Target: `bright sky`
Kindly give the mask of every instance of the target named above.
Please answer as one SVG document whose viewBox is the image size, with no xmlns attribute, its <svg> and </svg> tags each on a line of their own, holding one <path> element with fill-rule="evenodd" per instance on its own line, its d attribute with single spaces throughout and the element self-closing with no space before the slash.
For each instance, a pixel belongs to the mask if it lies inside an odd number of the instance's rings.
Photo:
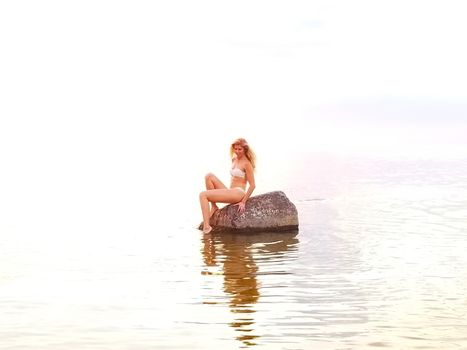
<svg viewBox="0 0 467 350">
<path fill-rule="evenodd" d="M 467 30 L 466 1 L 328 1 L 94 1 L 3 1 L 0 5 L 0 152 L 3 182 L 17 184 L 16 190 L 6 190 L 21 206 L 21 190 L 25 199 L 30 192 L 45 196 L 49 185 L 69 192 L 71 186 L 85 198 L 93 193 L 85 187 L 97 179 L 107 186 L 101 196 L 116 196 L 115 189 L 129 191 L 126 181 L 155 182 L 155 186 L 175 181 L 185 182 L 184 173 L 174 169 L 221 169 L 211 165 L 227 156 L 228 145 L 236 137 L 245 136 L 263 158 L 300 150 L 380 154 L 439 155 L 465 154 L 467 127 L 467 47 L 464 43 Z"/>
<path fill-rule="evenodd" d="M 2 2 L 0 10 L 2 123 L 3 149 L 15 148 L 13 155 L 20 156 L 28 148 L 49 150 L 55 148 L 85 156 L 109 145 L 135 152 L 144 146 L 164 145 L 172 150 L 207 144 L 218 149 L 237 136 L 247 136 L 253 144 L 270 146 L 271 140 L 317 150 L 361 150 L 365 148 L 399 148 L 434 142 L 432 133 L 440 128 L 455 136 L 447 138 L 454 147 L 460 136 L 458 124 L 466 125 L 467 47 L 463 44 L 467 30 L 465 16 L 467 5 L 464 1 L 422 1 L 175 1 L 165 2 L 143 1 L 20 1 Z M 394 137 L 402 138 L 396 144 Z"/>
</svg>

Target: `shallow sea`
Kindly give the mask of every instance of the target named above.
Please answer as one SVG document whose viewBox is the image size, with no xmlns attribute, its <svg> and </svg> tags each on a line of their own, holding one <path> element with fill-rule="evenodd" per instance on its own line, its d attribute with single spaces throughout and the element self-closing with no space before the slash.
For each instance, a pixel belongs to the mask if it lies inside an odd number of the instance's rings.
<svg viewBox="0 0 467 350">
<path fill-rule="evenodd" d="M 282 189 L 298 208 L 300 224 L 298 232 L 203 236 L 196 228 L 200 214 L 195 190 L 176 207 L 171 200 L 164 206 L 141 191 L 120 192 L 126 205 L 118 205 L 119 198 L 102 192 L 93 200 L 91 188 L 70 206 L 64 196 L 56 195 L 52 206 L 35 208 L 38 200 L 13 205 L 24 210 L 1 227 L 0 242 L 0 349 L 129 349 L 237 349 L 241 348 L 290 349 L 467 349 L 467 160 L 393 159 L 372 159 L 304 155 L 291 159 L 286 169 L 270 165 L 266 173 L 277 174 L 273 179 L 258 175 L 258 193 Z M 49 223 L 55 209 L 61 219 Z M 113 210 L 102 208 L 107 203 Z"/>
</svg>

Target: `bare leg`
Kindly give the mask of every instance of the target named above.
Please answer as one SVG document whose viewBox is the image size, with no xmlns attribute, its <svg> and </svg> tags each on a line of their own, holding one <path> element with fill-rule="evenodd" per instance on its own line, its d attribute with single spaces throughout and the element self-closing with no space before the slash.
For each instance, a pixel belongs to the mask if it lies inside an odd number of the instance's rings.
<svg viewBox="0 0 467 350">
<path fill-rule="evenodd" d="M 219 210 L 219 208 L 215 202 L 210 202 L 211 206 L 210 212 L 210 216 L 211 218 L 213 214 L 218 210 Z"/>
<path fill-rule="evenodd" d="M 212 228 L 209 223 L 210 216 L 209 203 L 210 202 L 235 203 L 239 202 L 244 196 L 244 192 L 238 189 L 215 189 L 204 191 L 200 193 L 200 202 L 203 218 L 203 233 L 207 234 L 211 232 Z"/>
<path fill-rule="evenodd" d="M 214 174 L 210 173 L 208 173 L 205 177 L 206 188 L 207 190 L 220 189 L 226 189 L 226 187 Z M 210 201 L 211 206 L 210 213 L 210 217 L 219 209 L 216 203 L 217 202 Z"/>
<path fill-rule="evenodd" d="M 216 189 L 224 189 L 228 188 L 214 175 L 215 174 L 209 173 L 205 176 L 206 188 L 207 190 Z"/>
<path fill-rule="evenodd" d="M 203 232 L 204 234 L 208 234 L 212 229 L 212 228 L 209 223 L 210 215 L 209 202 L 207 198 L 206 192 L 201 192 L 200 195 L 200 202 L 203 219 Z"/>
</svg>

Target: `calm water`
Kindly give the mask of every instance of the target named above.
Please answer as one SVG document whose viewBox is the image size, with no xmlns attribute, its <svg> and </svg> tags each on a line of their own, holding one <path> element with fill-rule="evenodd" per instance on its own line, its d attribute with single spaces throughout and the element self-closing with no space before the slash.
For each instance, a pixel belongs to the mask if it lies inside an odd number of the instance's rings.
<svg viewBox="0 0 467 350">
<path fill-rule="evenodd" d="M 311 156 L 292 160 L 286 170 L 272 167 L 266 170 L 283 176 L 269 181 L 262 181 L 264 191 L 283 189 L 299 210 L 300 230 L 286 234 L 220 235 L 204 237 L 194 228 L 199 222 L 199 210 L 196 195 L 169 213 L 166 208 L 151 213 L 152 208 L 161 208 L 142 194 L 123 194 L 127 204 L 123 207 L 113 204 L 116 214 L 93 203 L 92 196 L 83 196 L 79 205 L 59 210 L 61 220 L 51 223 L 38 217 L 54 217 L 45 209 L 38 208 L 40 215 L 25 204 L 25 213 L 17 217 L 18 224 L 3 225 L 0 237 L 0 349 L 236 349 L 240 348 L 295 349 L 467 349 L 467 165 L 467 161 L 401 160 L 369 160 Z M 124 210 L 129 213 L 129 220 L 122 219 Z M 119 199 L 112 196 L 108 201 L 114 203 Z M 136 198 L 149 207 L 146 211 Z"/>
</svg>

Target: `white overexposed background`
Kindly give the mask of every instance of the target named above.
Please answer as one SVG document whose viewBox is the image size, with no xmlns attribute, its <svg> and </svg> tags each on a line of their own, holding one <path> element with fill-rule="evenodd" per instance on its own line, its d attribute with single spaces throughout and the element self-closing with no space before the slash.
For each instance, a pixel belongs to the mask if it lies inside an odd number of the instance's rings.
<svg viewBox="0 0 467 350">
<path fill-rule="evenodd" d="M 127 1 L 5 1 L 0 4 L 0 227 L 3 232 L 101 232 L 110 228 L 116 230 L 145 229 L 150 225 L 172 225 L 173 221 L 187 216 L 182 209 L 197 206 L 197 192 L 202 189 L 204 172 L 213 171 L 226 181 L 229 143 L 237 137 L 246 137 L 258 154 L 258 192 L 269 190 L 263 183 L 273 183 L 274 169 L 287 177 L 287 162 L 294 154 L 304 152 L 327 152 L 344 155 L 423 157 L 457 157 L 465 155 L 467 127 L 467 68 L 465 1 Z"/>
</svg>

